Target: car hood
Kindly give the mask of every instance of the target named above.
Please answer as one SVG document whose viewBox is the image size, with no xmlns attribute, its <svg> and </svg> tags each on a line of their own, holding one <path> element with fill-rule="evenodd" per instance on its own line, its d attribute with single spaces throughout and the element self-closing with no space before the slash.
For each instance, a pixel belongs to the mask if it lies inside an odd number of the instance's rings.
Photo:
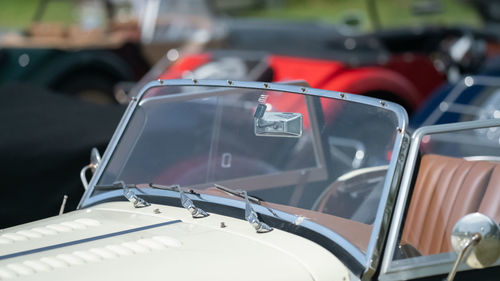
<svg viewBox="0 0 500 281">
<path fill-rule="evenodd" d="M 136 209 L 128 202 L 112 202 L 0 231 L 0 279 L 37 280 L 125 280 L 327 280 L 349 280 L 349 271 L 337 258 L 320 246 L 304 238 L 276 229 L 268 233 L 258 234 L 245 220 L 213 214 L 203 219 L 193 219 L 185 209 L 170 206 L 158 205 Z"/>
</svg>

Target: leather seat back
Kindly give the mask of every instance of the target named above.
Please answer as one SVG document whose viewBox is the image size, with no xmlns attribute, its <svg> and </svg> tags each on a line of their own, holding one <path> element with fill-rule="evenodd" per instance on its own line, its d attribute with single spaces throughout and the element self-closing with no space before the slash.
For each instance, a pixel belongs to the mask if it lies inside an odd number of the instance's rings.
<svg viewBox="0 0 500 281">
<path fill-rule="evenodd" d="M 416 248 L 423 256 L 451 251 L 450 236 L 454 225 L 462 216 L 474 212 L 481 212 L 491 217 L 496 221 L 500 220 L 500 164 L 486 161 L 468 161 L 464 159 L 429 154 L 422 157 L 420 166 L 411 199 L 411 203 L 408 211 L 400 244 L 409 244 Z"/>
</svg>

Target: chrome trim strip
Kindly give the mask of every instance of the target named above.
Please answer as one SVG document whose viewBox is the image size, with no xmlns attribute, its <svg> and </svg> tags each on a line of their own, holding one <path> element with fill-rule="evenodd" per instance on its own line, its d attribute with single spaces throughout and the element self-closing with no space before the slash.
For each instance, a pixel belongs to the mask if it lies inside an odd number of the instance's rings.
<svg viewBox="0 0 500 281">
<path fill-rule="evenodd" d="M 394 103 L 374 98 L 358 95 L 277 83 L 268 83 L 224 80 L 175 79 L 177 80 L 158 80 L 147 83 L 136 98 L 132 100 L 105 152 L 101 164 L 92 178 L 88 188 L 77 208 L 83 208 L 95 200 L 89 200 L 91 192 L 105 169 L 134 111 L 144 95 L 151 88 L 167 86 L 193 86 L 216 87 L 231 87 L 235 88 L 280 91 L 335 99 L 364 104 L 386 109 L 396 115 L 398 126 L 392 155 L 399 155 L 392 158 L 389 164 L 388 175 L 394 175 L 386 177 L 381 197 L 366 254 L 362 257 L 358 254 L 359 250 L 339 235 L 332 240 L 338 243 L 347 243 L 346 249 L 350 248 L 354 256 L 360 263 L 365 265 L 365 271 L 362 275 L 363 279 L 371 277 L 374 273 L 379 262 L 382 248 L 384 244 L 392 212 L 394 198 L 388 198 L 397 188 L 400 179 L 402 166 L 408 149 L 401 149 L 407 128 L 408 116 L 402 106 Z"/>
<path fill-rule="evenodd" d="M 392 258 L 398 242 L 398 236 L 402 222 L 410 188 L 413 174 L 415 167 L 421 141 L 424 136 L 429 134 L 444 133 L 466 130 L 477 129 L 500 126 L 500 119 L 491 119 L 489 120 L 484 120 L 454 123 L 429 126 L 420 128 L 415 131 L 411 138 L 411 143 L 406 164 L 401 182 L 400 188 L 391 224 L 382 264 L 381 267 L 381 280 L 390 280 L 403 278 L 413 278 L 421 276 L 422 272 L 417 270 L 421 265 L 413 263 L 402 266 L 400 262 L 393 262 Z M 452 267 L 455 257 L 449 261 L 443 261 L 444 264 L 432 266 L 422 270 L 428 275 L 430 274 L 434 275 L 447 273 Z M 400 272 L 405 270 L 404 274 Z M 423 256 L 426 257 L 434 257 L 432 256 Z"/>
<path fill-rule="evenodd" d="M 389 274 L 380 275 L 379 280 L 384 281 L 406 280 L 429 277 L 439 275 L 444 275 L 448 274 L 456 260 L 456 255 L 453 251 L 449 253 L 444 253 L 435 255 L 410 258 L 406 260 L 393 269 Z M 479 270 L 477 269 L 471 268 L 464 263 L 459 265 L 457 272 L 472 270 Z M 498 260 L 492 267 L 500 266 L 500 260 Z"/>
</svg>

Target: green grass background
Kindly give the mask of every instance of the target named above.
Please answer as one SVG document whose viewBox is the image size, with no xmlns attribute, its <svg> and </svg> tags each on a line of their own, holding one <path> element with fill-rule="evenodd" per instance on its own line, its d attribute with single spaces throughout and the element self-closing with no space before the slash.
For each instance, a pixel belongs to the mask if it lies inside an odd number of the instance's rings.
<svg viewBox="0 0 500 281">
<path fill-rule="evenodd" d="M 0 0 L 0 26 L 6 28 L 24 28 L 29 26 L 32 20 L 39 2 L 38 0 Z M 53 0 L 47 5 L 47 9 L 42 19 L 49 21 L 54 21 L 66 23 L 70 23 L 74 21 L 75 15 L 73 7 L 74 2 L 70 0 Z"/>
<path fill-rule="evenodd" d="M 334 23 L 338 23 L 348 15 L 357 15 L 363 19 L 362 28 L 367 30 L 372 29 L 367 16 L 366 0 L 283 0 L 283 7 L 271 9 L 256 9 L 245 12 L 242 16 L 284 19 L 289 20 L 319 20 Z M 380 17 L 384 27 L 395 26 L 413 25 L 422 23 L 445 24 L 454 24 L 458 23 L 478 26 L 480 22 L 479 18 L 471 8 L 459 0 L 441 0 L 444 10 L 443 14 L 418 17 L 411 15 L 410 7 L 412 3 L 419 0 L 376 0 Z M 5 27 L 24 28 L 29 26 L 35 12 L 39 0 L 0 0 L 0 26 Z M 57 21 L 67 23 L 75 22 L 74 0 L 53 0 L 49 2 L 47 11 L 43 19 L 49 21 Z"/>
<path fill-rule="evenodd" d="M 419 0 L 375 0 L 381 23 L 385 27 L 404 26 L 422 24 L 444 24 L 448 25 L 457 24 L 461 24 L 479 26 L 481 21 L 477 13 L 469 6 L 458 0 L 440 0 L 443 8 L 443 13 L 435 15 L 417 16 L 411 14 L 411 4 Z M 319 20 L 334 23 L 340 23 L 348 14 L 354 14 L 362 17 L 364 20 L 363 29 L 372 29 L 368 16 L 366 0 L 288 0 L 285 9 L 279 9 L 257 10 L 251 11 L 245 16 L 286 19 L 311 20 Z"/>
</svg>

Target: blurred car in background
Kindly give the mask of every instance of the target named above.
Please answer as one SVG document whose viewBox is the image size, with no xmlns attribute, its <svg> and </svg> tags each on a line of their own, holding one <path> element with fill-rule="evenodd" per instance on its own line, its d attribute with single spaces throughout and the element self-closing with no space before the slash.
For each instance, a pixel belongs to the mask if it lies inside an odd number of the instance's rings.
<svg viewBox="0 0 500 281">
<path fill-rule="evenodd" d="M 488 58 L 500 52 L 499 34 L 487 30 L 457 24 L 452 26 L 426 22 L 426 15 L 441 12 L 440 1 L 417 1 L 415 5 L 408 7 L 414 16 L 423 19 L 414 26 L 382 29 L 383 21 L 379 18 L 375 1 L 366 1 L 372 4 L 370 13 L 375 31 L 366 33 L 348 24 L 334 26 L 315 23 L 298 23 L 270 21 L 239 20 L 227 19 L 228 33 L 223 50 L 212 51 L 182 57 L 158 76 L 163 79 L 180 78 L 202 78 L 280 81 L 299 79 L 304 79 L 313 87 L 366 95 L 391 100 L 403 105 L 409 112 L 413 112 L 438 86 L 447 81 L 455 82 L 464 74 L 475 73 Z M 384 2 L 377 9 L 384 9 L 383 5 L 391 5 Z M 427 2 L 432 4 L 424 5 L 420 2 Z"/>
<path fill-rule="evenodd" d="M 448 85 L 439 91 L 437 91 L 413 117 L 410 125 L 414 128 L 421 125 L 425 125 L 442 124 L 454 122 L 500 118 L 500 77 L 496 76 L 467 76 L 457 83 L 452 85 Z"/>
<path fill-rule="evenodd" d="M 77 16 L 77 23 L 65 23 L 44 20 L 44 15 L 57 0 L 40 0 L 32 21 L 28 28 L 20 32 L 10 31 L 0 34 L 0 84 L 15 82 L 32 83 L 98 103 L 112 103 L 121 97 L 114 96 L 114 86 L 121 81 L 137 81 L 149 70 L 150 66 L 167 54 L 168 50 L 189 45 L 189 49 L 198 51 L 207 44 L 216 42 L 222 30 L 215 25 L 210 12 L 205 1 L 172 1 L 168 0 L 154 1 L 132 1 L 126 0 L 104 1 L 85 0 L 72 2 Z"/>
<path fill-rule="evenodd" d="M 410 126 L 414 128 L 425 125 L 441 124 L 462 121 L 496 118 L 500 118 L 499 109 L 500 111 L 500 57 L 496 57 L 487 61 L 487 62 L 476 75 L 466 76 L 455 83 L 447 83 L 438 88 L 411 118 Z"/>
</svg>

